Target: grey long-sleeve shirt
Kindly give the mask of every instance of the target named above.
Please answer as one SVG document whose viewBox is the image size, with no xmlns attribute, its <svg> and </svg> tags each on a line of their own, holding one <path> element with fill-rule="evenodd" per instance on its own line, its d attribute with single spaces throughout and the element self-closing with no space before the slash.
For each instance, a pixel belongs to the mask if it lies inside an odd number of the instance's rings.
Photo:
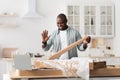
<svg viewBox="0 0 120 80">
<path fill-rule="evenodd" d="M 51 47 L 52 46 L 53 46 L 52 50 L 54 51 L 52 52 L 59 52 L 57 51 L 61 50 L 61 43 L 60 39 L 61 41 L 60 37 L 60 33 L 59 35 L 60 31 L 59 30 L 55 30 L 57 31 L 54 31 L 47 42 L 47 44 L 45 48 L 43 48 L 44 51 L 48 51 Z M 81 39 L 81 37 L 80 33 L 76 30 L 70 27 L 68 27 L 67 32 L 67 41 L 68 39 L 67 43 L 68 41 L 67 45 L 69 45 L 75 42 L 80 39 Z M 84 51 L 85 49 L 84 50 L 83 46 L 81 42 L 80 44 L 68 51 L 68 55 L 69 59 L 73 57 L 78 57 L 77 52 L 77 47 L 80 51 Z"/>
</svg>

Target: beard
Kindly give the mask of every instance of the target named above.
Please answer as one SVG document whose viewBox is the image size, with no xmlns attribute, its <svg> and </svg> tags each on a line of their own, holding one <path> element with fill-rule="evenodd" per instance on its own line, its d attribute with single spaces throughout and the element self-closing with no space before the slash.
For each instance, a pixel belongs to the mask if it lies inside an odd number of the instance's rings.
<svg viewBox="0 0 120 80">
<path fill-rule="evenodd" d="M 63 27 L 58 27 L 58 30 L 63 30 Z"/>
<path fill-rule="evenodd" d="M 69 27 L 67 26 L 61 26 L 63 27 L 58 27 L 58 30 L 65 30 Z"/>
</svg>

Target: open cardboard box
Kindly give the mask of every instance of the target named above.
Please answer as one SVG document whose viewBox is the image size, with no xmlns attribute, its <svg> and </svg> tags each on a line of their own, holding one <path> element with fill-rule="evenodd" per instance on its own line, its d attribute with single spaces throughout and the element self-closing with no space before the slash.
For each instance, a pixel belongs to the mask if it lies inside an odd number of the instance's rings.
<svg viewBox="0 0 120 80">
<path fill-rule="evenodd" d="M 92 70 L 101 68 L 105 68 L 106 66 L 106 61 L 102 61 L 98 62 L 93 62 L 89 63 L 89 67 L 91 71 Z"/>
<path fill-rule="evenodd" d="M 106 68 L 102 68 L 91 70 L 90 71 L 90 77 L 119 77 L 120 75 L 120 66 L 119 68 L 117 67 L 111 67 L 107 66 Z"/>
<path fill-rule="evenodd" d="M 35 61 L 34 64 L 35 69 L 31 70 L 21 70 L 17 71 L 20 73 L 17 75 L 22 76 L 54 76 L 55 75 L 64 76 L 68 75 L 66 76 L 76 76 L 77 74 L 76 73 L 77 69 L 73 68 L 68 69 L 70 68 L 65 69 L 61 70 L 63 69 L 59 69 L 52 66 L 41 61 Z M 51 61 L 50 60 L 50 62 L 51 62 Z"/>
<path fill-rule="evenodd" d="M 61 70 L 57 69 L 41 69 L 37 70 L 19 70 L 18 73 L 19 71 L 18 76 L 40 76 L 45 77 L 43 76 L 47 77 L 45 76 L 51 76 L 56 77 L 54 76 L 65 77 L 73 77 L 77 76 L 76 71 L 78 70 L 74 69 L 73 69 L 65 73 Z"/>
</svg>

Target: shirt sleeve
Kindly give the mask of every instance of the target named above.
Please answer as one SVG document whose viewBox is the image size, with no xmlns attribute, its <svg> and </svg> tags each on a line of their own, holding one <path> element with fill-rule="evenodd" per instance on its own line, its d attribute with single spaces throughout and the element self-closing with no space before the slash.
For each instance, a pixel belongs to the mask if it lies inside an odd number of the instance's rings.
<svg viewBox="0 0 120 80">
<path fill-rule="evenodd" d="M 85 51 L 86 50 L 83 46 L 83 43 L 82 43 L 79 50 L 81 51 Z"/>
<path fill-rule="evenodd" d="M 79 43 L 81 44 L 77 45 L 78 50 L 83 51 L 87 50 L 85 48 L 84 50 L 83 43 Z M 79 32 L 77 30 L 76 32 L 76 41 L 77 41 L 82 38 Z"/>
<path fill-rule="evenodd" d="M 47 42 L 46 47 L 42 48 L 44 47 L 41 48 L 45 51 L 48 51 L 51 47 L 53 43 L 53 40 L 54 32 L 50 37 L 48 41 Z"/>
</svg>

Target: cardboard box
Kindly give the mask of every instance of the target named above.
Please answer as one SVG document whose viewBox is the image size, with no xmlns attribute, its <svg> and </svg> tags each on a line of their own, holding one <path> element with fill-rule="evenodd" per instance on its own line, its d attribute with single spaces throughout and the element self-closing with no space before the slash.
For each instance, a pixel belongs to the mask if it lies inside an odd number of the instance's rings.
<svg viewBox="0 0 120 80">
<path fill-rule="evenodd" d="M 62 75 L 62 71 L 58 69 L 39 69 L 35 70 L 19 70 L 19 76 L 44 76 L 57 75 L 55 76 L 59 75 Z"/>
<path fill-rule="evenodd" d="M 90 70 L 90 77 L 116 77 L 120 76 L 120 66 L 119 68 L 117 67 L 118 68 L 114 67 L 109 68 L 111 67 L 105 67 L 107 68 L 102 68 L 98 69 Z"/>
<path fill-rule="evenodd" d="M 67 71 L 67 73 L 62 72 L 64 73 L 61 72 L 63 71 L 56 69 L 43 69 L 39 70 L 19 70 L 10 72 L 10 78 L 13 79 L 22 78 L 20 79 L 25 78 L 43 78 L 41 79 L 46 78 L 44 79 L 48 78 L 46 79 L 55 78 L 67 78 L 70 77 L 68 78 L 73 77 L 71 78 L 75 77 L 78 77 L 77 73 L 76 75 L 76 70 L 73 69 L 69 71 Z"/>
<path fill-rule="evenodd" d="M 102 68 L 105 68 L 106 66 L 106 61 L 102 61 L 98 62 L 93 62 L 89 64 L 90 70 Z"/>
</svg>

